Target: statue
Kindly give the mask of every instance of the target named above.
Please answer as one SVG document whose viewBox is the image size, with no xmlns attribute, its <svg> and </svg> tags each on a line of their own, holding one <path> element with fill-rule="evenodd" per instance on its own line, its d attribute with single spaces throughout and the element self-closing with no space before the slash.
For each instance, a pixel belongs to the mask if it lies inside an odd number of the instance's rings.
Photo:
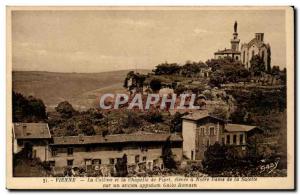
<svg viewBox="0 0 300 195">
<path fill-rule="evenodd" d="M 237 21 L 235 21 L 234 26 L 234 33 L 237 33 Z"/>
</svg>

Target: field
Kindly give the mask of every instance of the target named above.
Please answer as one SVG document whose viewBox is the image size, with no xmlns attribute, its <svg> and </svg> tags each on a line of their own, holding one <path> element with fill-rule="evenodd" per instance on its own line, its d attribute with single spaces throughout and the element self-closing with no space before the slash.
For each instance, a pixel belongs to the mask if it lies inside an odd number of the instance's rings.
<svg viewBox="0 0 300 195">
<path fill-rule="evenodd" d="M 126 75 L 130 70 L 120 70 L 122 71 L 117 71 L 97 73 L 62 73 L 46 72 L 24 71 L 13 71 L 12 76 L 13 90 L 27 96 L 31 95 L 38 98 L 42 99 L 46 105 L 48 110 L 53 109 L 60 101 L 69 101 L 73 105 L 75 109 L 84 110 L 90 107 L 97 105 L 97 99 L 100 94 L 108 92 L 110 93 L 125 92 L 123 87 L 123 82 Z M 151 72 L 149 70 L 138 70 L 138 72 L 143 73 Z"/>
</svg>

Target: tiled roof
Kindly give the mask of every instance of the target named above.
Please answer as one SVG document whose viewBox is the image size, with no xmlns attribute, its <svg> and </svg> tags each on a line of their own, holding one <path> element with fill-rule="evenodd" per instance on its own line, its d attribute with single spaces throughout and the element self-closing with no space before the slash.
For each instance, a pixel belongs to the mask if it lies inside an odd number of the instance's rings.
<svg viewBox="0 0 300 195">
<path fill-rule="evenodd" d="M 261 41 L 256 39 L 257 38 L 253 38 L 250 42 L 249 40 L 249 43 L 246 43 L 242 44 L 242 47 L 247 47 L 248 49 L 255 44 L 255 46 L 256 44 L 258 48 L 264 47 L 268 47 L 266 48 L 271 47 L 269 45 L 264 43 L 264 42 Z"/>
<path fill-rule="evenodd" d="M 181 135 L 173 134 L 116 134 L 114 135 L 108 135 L 104 137 L 102 135 L 86 136 L 71 136 L 57 137 L 53 137 L 53 144 L 51 145 L 72 145 L 93 144 L 97 144 L 114 143 L 118 144 L 118 143 L 139 142 L 162 142 L 166 141 L 170 136 L 170 141 L 182 141 L 182 139 Z"/>
<path fill-rule="evenodd" d="M 256 126 L 245 125 L 237 124 L 226 124 L 225 126 L 225 130 L 229 132 L 248 132 L 258 127 Z"/>
<path fill-rule="evenodd" d="M 215 54 L 239 54 L 242 52 L 231 50 L 233 49 L 226 49 L 222 50 L 215 52 Z"/>
<path fill-rule="evenodd" d="M 51 136 L 48 125 L 47 123 L 14 123 L 13 126 L 14 137 L 17 139 L 40 139 L 51 138 Z"/>
<path fill-rule="evenodd" d="M 182 119 L 192 120 L 197 121 L 207 117 L 209 117 L 219 120 L 224 121 L 224 120 L 214 116 L 210 114 L 209 114 L 207 110 L 203 110 L 201 111 L 193 112 L 189 114 L 182 117 Z"/>
</svg>

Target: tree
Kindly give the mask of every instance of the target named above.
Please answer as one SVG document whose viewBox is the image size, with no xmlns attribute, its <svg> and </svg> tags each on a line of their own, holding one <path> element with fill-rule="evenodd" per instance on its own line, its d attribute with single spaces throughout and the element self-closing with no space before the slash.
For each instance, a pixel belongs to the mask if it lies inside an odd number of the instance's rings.
<svg viewBox="0 0 300 195">
<path fill-rule="evenodd" d="M 32 96 L 29 96 L 28 99 L 28 105 L 29 105 L 28 109 L 29 113 L 30 113 L 38 117 L 39 118 L 45 119 L 47 118 L 46 115 L 46 108 L 42 100 L 41 99 L 37 99 Z"/>
<path fill-rule="evenodd" d="M 201 62 L 193 62 L 187 61 L 181 68 L 181 74 L 184 76 L 188 77 L 192 77 L 196 75 L 200 72 L 202 68 L 208 68 L 207 65 L 200 61 Z"/>
<path fill-rule="evenodd" d="M 125 153 L 122 158 L 117 159 L 117 162 L 115 166 L 116 170 L 116 176 L 119 177 L 126 177 L 128 175 L 127 162 L 127 156 Z"/>
<path fill-rule="evenodd" d="M 207 66 L 210 67 L 213 72 L 217 71 L 218 70 L 222 70 L 224 67 L 229 66 L 234 66 L 234 67 L 238 66 L 243 67 L 243 63 L 242 65 L 241 62 L 234 59 L 235 58 L 228 57 L 224 57 L 226 58 L 215 59 L 211 59 L 206 61 Z"/>
<path fill-rule="evenodd" d="M 65 125 L 66 133 L 65 131 L 65 136 L 74 136 L 78 135 L 78 133 L 76 129 L 76 127 L 74 123 L 68 123 Z"/>
<path fill-rule="evenodd" d="M 175 132 L 181 132 L 182 130 L 182 117 L 187 114 L 189 113 L 180 114 L 182 113 L 176 112 L 171 120 L 170 129 L 170 130 L 172 133 Z"/>
<path fill-rule="evenodd" d="M 208 60 L 206 63 L 212 70 L 213 72 L 210 78 L 210 85 L 213 86 L 220 86 L 220 84 L 228 82 L 232 82 L 234 83 L 243 81 L 244 82 L 248 81 L 250 73 L 249 72 L 244 66 L 241 62 L 229 57 L 225 58 Z"/>
<path fill-rule="evenodd" d="M 228 111 L 227 109 L 221 106 L 216 106 L 218 107 L 214 107 L 214 108 L 210 114 L 211 114 L 216 117 L 223 119 L 227 119 Z"/>
<path fill-rule="evenodd" d="M 265 69 L 265 65 L 263 60 L 259 55 L 255 55 L 251 58 L 250 63 L 250 70 L 254 75 L 255 76 L 261 76 L 263 72 L 267 71 Z"/>
<path fill-rule="evenodd" d="M 38 99 L 32 96 L 27 97 L 29 98 L 23 96 L 22 94 L 13 92 L 12 95 L 12 103 L 13 121 L 16 122 L 37 122 L 47 120 L 46 107 L 41 99 Z"/>
<path fill-rule="evenodd" d="M 183 93 L 183 92 L 187 90 L 187 87 L 185 85 L 181 84 L 180 84 L 177 86 L 176 87 L 174 90 L 174 94 L 175 92 L 178 96 Z"/>
<path fill-rule="evenodd" d="M 56 108 L 55 106 L 55 110 L 59 113 L 60 113 L 63 118 L 71 118 L 75 112 L 75 110 L 72 106 L 68 101 L 62 101 L 64 102 L 60 102 Z"/>
<path fill-rule="evenodd" d="M 149 110 L 144 116 L 145 120 L 152 123 L 159 123 L 163 121 L 163 118 L 161 112 L 157 111 L 155 111 Z"/>
<path fill-rule="evenodd" d="M 247 113 L 247 110 L 243 107 L 237 106 L 237 107 L 233 113 L 232 113 L 230 117 L 233 123 L 238 123 L 243 124 L 248 122 L 246 120 L 245 122 L 245 117 Z"/>
<path fill-rule="evenodd" d="M 223 72 L 221 71 L 216 71 L 212 73 L 210 79 L 209 84 L 213 87 L 220 87 L 223 82 L 224 84 L 225 80 L 225 76 Z"/>
<path fill-rule="evenodd" d="M 133 111 L 129 111 L 127 112 L 126 112 L 124 117 L 121 120 L 121 127 L 123 128 L 136 127 L 140 127 L 142 122 L 142 121 L 141 117 L 135 112 Z"/>
<path fill-rule="evenodd" d="M 151 80 L 150 84 L 150 88 L 151 88 L 153 92 L 157 92 L 161 89 L 162 85 L 160 80 L 156 78 L 155 78 Z"/>
<path fill-rule="evenodd" d="M 153 71 L 155 75 L 168 75 L 177 74 L 179 73 L 181 68 L 178 64 L 174 63 L 168 64 L 170 63 L 167 62 L 160 64 L 156 66 L 156 67 Z"/>
<path fill-rule="evenodd" d="M 171 146 L 170 135 L 165 142 L 165 143 L 162 149 L 162 155 L 164 166 L 169 169 L 175 169 L 177 168 L 175 160 L 173 158 L 173 154 L 171 149 L 172 145 Z"/>
<path fill-rule="evenodd" d="M 225 166 L 226 156 L 226 147 L 222 145 L 221 145 L 217 142 L 213 145 L 209 146 L 205 152 L 204 153 L 204 158 L 202 162 L 202 163 L 204 170 L 209 172 L 211 171 L 218 172 L 222 171 Z"/>
<path fill-rule="evenodd" d="M 137 91 L 141 91 L 143 90 L 144 82 L 146 78 L 146 75 L 145 75 L 138 73 L 134 73 L 134 71 L 129 71 L 124 81 L 123 86 L 124 88 L 128 88 L 129 90 L 136 89 Z M 128 81 L 131 79 L 132 82 L 131 85 L 128 85 Z"/>
<path fill-rule="evenodd" d="M 271 51 L 270 47 L 268 47 L 267 52 L 268 56 L 267 54 L 267 72 L 269 72 L 270 74 L 271 70 Z"/>
<path fill-rule="evenodd" d="M 84 134 L 88 136 L 94 135 L 96 134 L 93 126 L 89 120 L 83 120 L 82 122 L 81 120 L 78 126 L 78 127 L 82 132 Z"/>
</svg>

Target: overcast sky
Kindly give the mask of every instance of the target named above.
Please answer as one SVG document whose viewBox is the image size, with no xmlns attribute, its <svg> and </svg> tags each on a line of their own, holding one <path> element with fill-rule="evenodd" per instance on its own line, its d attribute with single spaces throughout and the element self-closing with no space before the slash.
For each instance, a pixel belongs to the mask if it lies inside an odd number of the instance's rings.
<svg viewBox="0 0 300 195">
<path fill-rule="evenodd" d="M 213 53 L 219 49 L 229 48 L 233 30 L 234 20 L 238 21 L 238 32 L 241 43 L 250 41 L 256 32 L 265 32 L 265 41 L 271 45 L 272 55 L 272 65 L 285 66 L 286 50 L 285 19 L 285 11 L 274 11 L 214 11 L 192 10 L 181 10 L 173 11 L 169 10 L 159 11 L 152 10 L 144 11 L 117 10 L 103 11 L 97 11 L 14 11 L 12 17 L 13 70 L 27 70 L 61 72 L 98 72 L 125 69 L 152 69 L 158 64 L 166 61 L 171 62 L 183 63 L 188 60 L 195 61 L 205 61 L 213 57 Z"/>
</svg>

